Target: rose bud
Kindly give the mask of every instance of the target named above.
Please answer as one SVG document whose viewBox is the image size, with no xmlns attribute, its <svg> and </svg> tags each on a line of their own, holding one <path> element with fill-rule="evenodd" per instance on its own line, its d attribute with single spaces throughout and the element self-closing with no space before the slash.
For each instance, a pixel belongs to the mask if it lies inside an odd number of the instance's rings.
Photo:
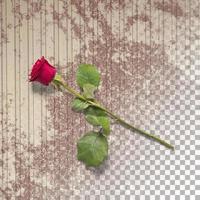
<svg viewBox="0 0 200 200">
<path fill-rule="evenodd" d="M 39 82 L 44 85 L 49 85 L 50 82 L 53 81 L 53 80 L 55 76 L 57 71 L 56 68 L 49 64 L 47 60 L 43 57 L 42 58 L 37 60 L 35 64 L 33 65 L 29 80 L 30 81 L 32 82 L 35 81 Z"/>
</svg>

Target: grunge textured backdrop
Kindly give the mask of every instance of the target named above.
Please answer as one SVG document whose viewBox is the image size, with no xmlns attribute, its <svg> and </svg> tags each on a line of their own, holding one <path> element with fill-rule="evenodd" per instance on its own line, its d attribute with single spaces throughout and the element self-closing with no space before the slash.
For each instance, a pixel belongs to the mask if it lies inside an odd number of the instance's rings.
<svg viewBox="0 0 200 200">
<path fill-rule="evenodd" d="M 0 48 L 0 114 L 1 125 L 0 130 L 0 196 L 2 200 L 56 199 L 102 199 L 127 199 L 198 199 L 200 175 L 200 139 L 199 135 L 200 127 L 200 17 L 200 0 L 39 0 L 0 0 L 0 29 L 1 33 Z M 70 105 L 72 97 L 67 94 L 63 95 L 50 87 L 44 87 L 38 84 L 31 84 L 27 81 L 32 64 L 43 55 L 65 76 L 68 83 L 75 87 L 75 72 L 79 63 L 91 63 L 96 65 L 101 72 L 103 78 L 98 97 L 105 105 L 131 123 L 159 135 L 176 146 L 174 153 L 157 144 L 114 124 L 109 141 L 110 147 L 108 160 L 99 169 L 88 169 L 76 159 L 76 143 L 79 137 L 90 128 L 85 122 L 82 116 L 71 111 Z"/>
</svg>

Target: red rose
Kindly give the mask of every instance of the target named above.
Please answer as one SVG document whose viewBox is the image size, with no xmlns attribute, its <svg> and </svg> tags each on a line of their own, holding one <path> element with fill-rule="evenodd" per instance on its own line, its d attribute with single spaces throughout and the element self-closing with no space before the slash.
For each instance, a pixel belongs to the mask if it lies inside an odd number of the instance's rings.
<svg viewBox="0 0 200 200">
<path fill-rule="evenodd" d="M 35 64 L 33 66 L 30 76 L 29 81 L 37 81 L 45 85 L 48 85 L 54 78 L 56 74 L 56 68 L 49 64 L 47 60 L 43 57 L 42 58 L 37 60 Z"/>
</svg>

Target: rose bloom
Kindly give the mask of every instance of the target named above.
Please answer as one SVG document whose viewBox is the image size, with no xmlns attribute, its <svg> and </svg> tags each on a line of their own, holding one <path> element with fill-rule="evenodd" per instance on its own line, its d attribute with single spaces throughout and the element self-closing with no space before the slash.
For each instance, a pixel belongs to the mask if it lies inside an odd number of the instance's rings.
<svg viewBox="0 0 200 200">
<path fill-rule="evenodd" d="M 49 85 L 49 84 L 54 78 L 56 74 L 56 68 L 49 64 L 47 60 L 43 57 L 40 58 L 42 59 L 38 59 L 34 65 L 33 65 L 29 80 L 30 81 L 32 82 L 35 81 L 39 82 L 44 85 Z"/>
</svg>

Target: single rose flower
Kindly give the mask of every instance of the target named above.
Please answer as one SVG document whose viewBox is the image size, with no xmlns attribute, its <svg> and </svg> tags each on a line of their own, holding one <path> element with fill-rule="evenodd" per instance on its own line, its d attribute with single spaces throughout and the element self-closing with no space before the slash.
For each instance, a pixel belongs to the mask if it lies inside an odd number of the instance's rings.
<svg viewBox="0 0 200 200">
<path fill-rule="evenodd" d="M 49 85 L 49 84 L 54 78 L 56 74 L 56 68 L 49 64 L 47 60 L 43 57 L 42 58 L 37 60 L 35 64 L 33 65 L 29 80 L 29 81 L 33 82 L 34 81 L 40 82 L 40 83 L 45 85 Z"/>
</svg>

